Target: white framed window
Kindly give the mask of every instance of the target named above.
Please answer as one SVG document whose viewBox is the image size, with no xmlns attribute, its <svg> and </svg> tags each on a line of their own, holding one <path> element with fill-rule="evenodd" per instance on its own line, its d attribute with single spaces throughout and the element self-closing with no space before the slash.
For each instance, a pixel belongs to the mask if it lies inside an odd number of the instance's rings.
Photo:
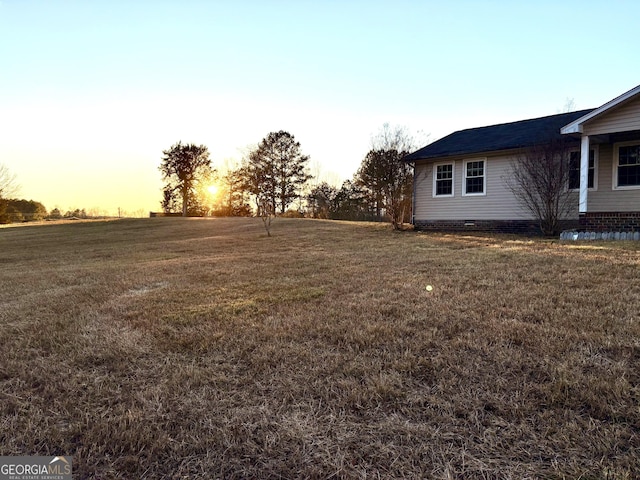
<svg viewBox="0 0 640 480">
<path fill-rule="evenodd" d="M 574 191 L 579 191 L 580 187 L 580 172 L 581 154 L 580 150 L 577 150 L 569 152 L 569 170 L 568 189 Z M 593 146 L 589 151 L 588 185 L 588 190 L 597 191 L 597 180 L 598 150 L 599 150 L 597 146 Z"/>
<path fill-rule="evenodd" d="M 474 195 L 486 195 L 486 159 L 470 159 L 464 161 L 463 166 L 464 175 L 463 182 L 463 195 L 467 196 Z"/>
<path fill-rule="evenodd" d="M 614 144 L 613 175 L 613 190 L 636 189 L 640 189 L 640 140 L 635 141 L 623 142 Z"/>
<path fill-rule="evenodd" d="M 434 164 L 433 197 L 454 197 L 454 176 L 455 166 L 453 162 L 445 163 Z"/>
</svg>

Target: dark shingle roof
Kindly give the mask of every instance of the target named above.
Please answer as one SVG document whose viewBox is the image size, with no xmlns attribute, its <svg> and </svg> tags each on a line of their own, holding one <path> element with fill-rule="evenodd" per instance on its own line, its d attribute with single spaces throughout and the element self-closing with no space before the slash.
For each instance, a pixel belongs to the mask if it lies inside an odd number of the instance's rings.
<svg viewBox="0 0 640 480">
<path fill-rule="evenodd" d="M 406 156 L 404 161 L 412 161 L 496 151 L 523 148 L 548 141 L 552 137 L 561 137 L 560 131 L 562 127 L 587 114 L 594 109 L 579 111 L 520 121 L 496 125 L 463 130 L 455 132 L 432 143 Z"/>
</svg>

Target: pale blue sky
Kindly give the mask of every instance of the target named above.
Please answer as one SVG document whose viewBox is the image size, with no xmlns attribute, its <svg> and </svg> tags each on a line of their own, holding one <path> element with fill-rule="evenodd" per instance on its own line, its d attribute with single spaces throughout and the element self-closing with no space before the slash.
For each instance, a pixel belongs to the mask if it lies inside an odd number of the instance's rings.
<svg viewBox="0 0 640 480">
<path fill-rule="evenodd" d="M 98 208 L 114 214 L 119 206 L 127 211 L 159 209 L 161 182 L 157 168 L 163 151 L 179 140 L 208 145 L 214 164 L 242 157 L 241 149 L 259 142 L 269 131 L 288 130 L 301 142 L 303 151 L 333 179 L 350 179 L 370 147 L 370 138 L 386 122 L 429 134 L 432 141 L 456 130 L 558 113 L 571 98 L 577 109 L 596 107 L 640 84 L 638 25 L 640 2 L 634 1 L 320 1 L 142 1 L 60 1 L 0 0 L 0 160 L 18 176 L 22 197 L 42 201 L 47 208 Z"/>
</svg>

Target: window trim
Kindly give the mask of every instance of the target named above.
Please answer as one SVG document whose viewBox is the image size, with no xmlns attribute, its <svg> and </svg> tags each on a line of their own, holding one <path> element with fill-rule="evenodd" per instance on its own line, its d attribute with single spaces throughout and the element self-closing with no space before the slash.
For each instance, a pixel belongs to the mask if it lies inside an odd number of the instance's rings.
<svg viewBox="0 0 640 480">
<path fill-rule="evenodd" d="M 487 161 L 486 157 L 475 158 L 465 159 L 463 162 L 463 167 L 462 196 L 486 196 L 487 186 Z M 471 162 L 479 162 L 483 162 L 483 189 L 482 193 L 478 192 L 467 193 L 466 189 L 467 187 L 467 164 Z"/>
<path fill-rule="evenodd" d="M 618 179 L 619 157 L 619 149 L 620 147 L 636 145 L 640 147 L 640 140 L 634 140 L 630 141 L 620 142 L 613 144 L 612 179 L 612 190 L 640 190 L 640 185 L 618 186 Z"/>
<path fill-rule="evenodd" d="M 599 154 L 599 145 L 590 145 L 589 149 L 594 151 L 594 186 L 588 188 L 588 191 L 598 191 L 598 176 Z M 568 184 L 566 189 L 570 192 L 580 192 L 580 187 L 574 189 L 568 188 Z M 582 151 L 579 148 L 575 149 L 570 149 L 569 154 L 576 152 L 580 153 Z"/>
<path fill-rule="evenodd" d="M 433 181 L 432 198 L 449 198 L 454 197 L 455 193 L 455 161 L 450 161 L 448 162 L 442 162 L 434 163 L 433 168 Z M 446 165 L 451 165 L 452 169 L 451 184 L 451 194 L 437 194 L 437 180 L 438 166 L 443 166 Z"/>
</svg>

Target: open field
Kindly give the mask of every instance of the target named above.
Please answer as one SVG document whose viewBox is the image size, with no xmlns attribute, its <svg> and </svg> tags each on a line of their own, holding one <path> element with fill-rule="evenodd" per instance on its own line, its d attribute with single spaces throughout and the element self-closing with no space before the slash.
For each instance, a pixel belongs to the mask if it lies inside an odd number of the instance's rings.
<svg viewBox="0 0 640 480">
<path fill-rule="evenodd" d="M 635 243 L 568 244 L 512 237 L 461 236 L 391 232 L 387 225 L 276 219 L 269 239 L 259 220 L 156 218 L 1 229 L 0 239 L 0 455 L 73 455 L 75 479 L 271 478 L 628 479 L 640 477 L 640 251 Z"/>
</svg>

